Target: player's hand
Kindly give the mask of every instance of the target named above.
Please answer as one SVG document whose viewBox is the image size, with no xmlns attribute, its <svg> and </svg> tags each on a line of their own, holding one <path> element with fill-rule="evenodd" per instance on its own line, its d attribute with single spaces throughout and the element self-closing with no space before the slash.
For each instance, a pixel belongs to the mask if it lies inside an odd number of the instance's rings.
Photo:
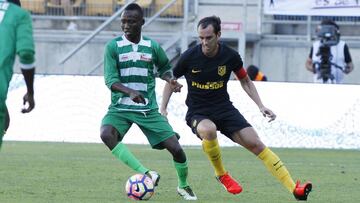
<svg viewBox="0 0 360 203">
<path fill-rule="evenodd" d="M 143 95 L 139 92 L 135 90 L 132 90 L 129 95 L 132 101 L 134 101 L 136 103 L 141 103 L 146 104 L 146 102 Z"/>
<path fill-rule="evenodd" d="M 345 74 L 349 74 L 352 70 L 350 66 L 346 65 L 348 66 L 345 66 L 344 72 Z"/>
<path fill-rule="evenodd" d="M 160 114 L 166 117 L 167 117 L 168 113 L 167 109 L 161 108 L 160 109 Z"/>
<path fill-rule="evenodd" d="M 269 109 L 265 107 L 261 107 L 263 108 L 260 108 L 260 110 L 264 117 L 265 117 L 269 118 L 268 122 L 270 122 L 276 119 L 276 115 Z"/>
<path fill-rule="evenodd" d="M 34 109 L 35 105 L 34 98 L 33 94 L 31 94 L 27 92 L 23 97 L 23 105 L 26 106 L 27 104 L 27 107 L 22 108 L 21 111 L 23 113 L 28 113 L 32 111 Z"/>
<path fill-rule="evenodd" d="M 174 92 L 180 92 L 182 87 L 184 86 L 182 85 L 179 83 L 178 83 L 176 79 L 171 79 L 169 83 L 170 85 L 171 90 Z"/>
</svg>

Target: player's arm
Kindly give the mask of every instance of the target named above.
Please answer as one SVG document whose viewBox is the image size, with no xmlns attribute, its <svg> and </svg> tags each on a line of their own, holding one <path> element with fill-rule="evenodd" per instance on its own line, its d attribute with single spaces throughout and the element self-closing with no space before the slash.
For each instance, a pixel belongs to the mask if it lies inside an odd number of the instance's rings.
<svg viewBox="0 0 360 203">
<path fill-rule="evenodd" d="M 172 90 L 169 83 L 166 83 L 163 90 L 162 98 L 160 108 L 160 112 L 162 115 L 167 116 L 168 112 L 167 111 L 167 107 L 171 97 L 173 91 Z"/>
<path fill-rule="evenodd" d="M 110 90 L 116 92 L 120 92 L 129 95 L 130 98 L 136 103 L 141 103 L 145 104 L 146 103 L 144 97 L 140 92 L 127 87 L 122 84 L 120 80 L 119 72 L 117 66 L 117 58 L 116 45 L 114 41 L 111 41 L 106 45 L 104 57 L 104 73 L 105 83 Z"/>
<path fill-rule="evenodd" d="M 310 53 L 306 61 L 305 66 L 308 71 L 315 73 L 314 67 L 313 64 L 312 58 L 313 46 L 310 51 Z"/>
<path fill-rule="evenodd" d="M 22 113 L 27 113 L 31 112 L 34 108 L 35 107 L 34 94 L 34 88 L 33 86 L 34 82 L 35 68 L 33 64 L 29 65 L 30 64 L 21 64 L 21 71 L 24 77 L 25 83 L 27 88 L 27 92 L 23 97 L 23 105 L 29 104 L 28 105 L 28 106 L 23 108 L 22 111 Z M 20 64 L 21 62 L 21 54 L 20 56 Z"/>
<path fill-rule="evenodd" d="M 164 87 L 163 92 L 162 99 L 160 107 L 160 113 L 165 116 L 167 116 L 168 112 L 167 111 L 167 107 L 170 100 L 171 96 L 173 92 L 179 92 L 182 86 L 178 89 L 179 91 L 176 90 L 176 86 L 170 84 L 172 84 L 171 82 L 167 82 Z M 184 75 L 183 70 L 182 72 L 184 65 L 184 55 L 182 55 L 174 68 L 171 72 L 171 77 L 176 78 L 178 78 Z"/>
<path fill-rule="evenodd" d="M 34 66 L 35 58 L 35 52 L 33 34 L 32 27 L 32 23 L 30 15 L 26 12 L 19 16 L 19 23 L 17 27 L 16 36 L 16 47 L 17 53 L 19 57 L 21 71 L 23 75 L 27 89 L 27 91 L 23 98 L 23 104 L 28 106 L 22 109 L 22 113 L 26 113 L 30 112 L 34 109 L 35 105 L 34 96 L 34 90 L 33 83 L 34 85 L 35 65 Z"/>
<path fill-rule="evenodd" d="M 182 85 L 178 83 L 176 79 L 173 75 L 173 71 L 172 73 L 170 62 L 165 52 L 159 44 L 154 42 L 153 44 L 154 58 L 154 63 L 158 69 L 157 68 L 160 78 L 164 80 L 168 83 L 170 84 L 170 86 L 174 91 L 175 92 L 180 92 Z"/>
<path fill-rule="evenodd" d="M 347 74 L 353 71 L 354 67 L 353 62 L 352 64 L 352 59 L 350 54 L 349 49 L 347 45 L 348 44 L 345 44 L 344 49 L 344 54 L 346 66 L 344 72 Z"/>
<path fill-rule="evenodd" d="M 235 72 L 236 75 L 240 82 L 242 87 L 244 90 L 248 95 L 256 104 L 263 115 L 264 117 L 268 117 L 270 119 L 269 122 L 273 121 L 276 117 L 276 116 L 271 110 L 264 106 L 261 100 L 256 88 L 254 84 L 248 76 L 245 69 L 243 68 L 241 68 Z"/>
</svg>

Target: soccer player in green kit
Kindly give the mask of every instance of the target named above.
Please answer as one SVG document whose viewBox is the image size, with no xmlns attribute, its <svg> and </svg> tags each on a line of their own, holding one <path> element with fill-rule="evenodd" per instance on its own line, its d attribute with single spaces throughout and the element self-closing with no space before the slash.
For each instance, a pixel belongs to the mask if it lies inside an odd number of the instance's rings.
<svg viewBox="0 0 360 203">
<path fill-rule="evenodd" d="M 27 92 L 23 98 L 23 103 L 28 105 L 26 108 L 22 109 L 22 113 L 28 113 L 35 107 L 33 83 L 35 70 L 34 61 L 34 54 L 35 54 L 33 37 L 32 26 L 32 21 L 30 15 L 26 10 L 22 9 L 19 0 L 7 0 L 9 1 L 0 0 L 0 149 L 2 144 L 2 140 L 10 121 L 10 119 L 6 105 L 6 101 L 9 85 L 13 72 L 13 67 L 16 55 L 18 55 L 20 60 L 20 66 L 27 88 Z"/>
<path fill-rule="evenodd" d="M 137 172 L 147 174 L 153 181 L 156 187 L 160 177 L 158 173 L 150 170 L 144 166 L 139 161 L 121 141 L 133 123 L 137 124 L 147 138 L 153 149 L 167 149 L 171 154 L 173 158 L 173 162 L 178 176 L 178 183 L 177 192 L 186 200 L 196 200 L 197 198 L 187 182 L 188 168 L 186 156 L 178 141 L 178 135 L 175 133 L 165 117 L 158 112 L 158 108 L 155 91 L 155 68 L 161 79 L 167 81 L 170 85 L 173 91 L 178 92 L 182 86 L 173 77 L 169 61 L 164 51 L 158 43 L 142 35 L 141 30 L 144 21 L 142 8 L 136 4 L 129 4 L 125 9 L 121 16 L 121 27 L 125 34 L 116 38 L 107 43 L 105 51 L 104 62 L 104 72 L 105 82 L 107 86 L 111 91 L 111 104 L 106 115 L 103 118 L 101 126 L 101 139 L 110 150 L 115 157 Z"/>
</svg>

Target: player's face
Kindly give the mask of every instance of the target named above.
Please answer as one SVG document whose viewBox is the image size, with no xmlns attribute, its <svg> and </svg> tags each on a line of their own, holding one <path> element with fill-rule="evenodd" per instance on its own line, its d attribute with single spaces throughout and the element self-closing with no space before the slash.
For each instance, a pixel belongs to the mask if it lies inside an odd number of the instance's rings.
<svg viewBox="0 0 360 203">
<path fill-rule="evenodd" d="M 139 42 L 137 41 L 140 37 L 141 33 L 141 28 L 144 23 L 144 21 L 138 11 L 134 10 L 126 10 L 122 13 L 121 18 L 121 28 L 123 31 L 125 35 L 128 40 L 133 42 L 135 43 Z"/>
<path fill-rule="evenodd" d="M 201 42 L 202 47 L 202 51 L 204 54 L 205 55 L 210 57 L 215 56 L 218 50 L 218 42 L 220 35 L 220 31 L 217 35 L 216 33 L 215 35 L 214 28 L 211 24 L 206 27 L 207 28 L 202 28 L 200 25 L 198 28 L 198 35 Z"/>
</svg>

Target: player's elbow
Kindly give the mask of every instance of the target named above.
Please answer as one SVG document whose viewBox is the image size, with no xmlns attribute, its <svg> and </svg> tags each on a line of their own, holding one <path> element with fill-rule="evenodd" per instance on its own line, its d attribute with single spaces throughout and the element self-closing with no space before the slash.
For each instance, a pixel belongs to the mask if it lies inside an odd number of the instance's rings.
<svg viewBox="0 0 360 203">
<path fill-rule="evenodd" d="M 33 51 L 27 50 L 23 50 L 18 53 L 20 60 L 22 70 L 23 69 L 30 69 L 34 68 L 35 54 Z"/>
</svg>

